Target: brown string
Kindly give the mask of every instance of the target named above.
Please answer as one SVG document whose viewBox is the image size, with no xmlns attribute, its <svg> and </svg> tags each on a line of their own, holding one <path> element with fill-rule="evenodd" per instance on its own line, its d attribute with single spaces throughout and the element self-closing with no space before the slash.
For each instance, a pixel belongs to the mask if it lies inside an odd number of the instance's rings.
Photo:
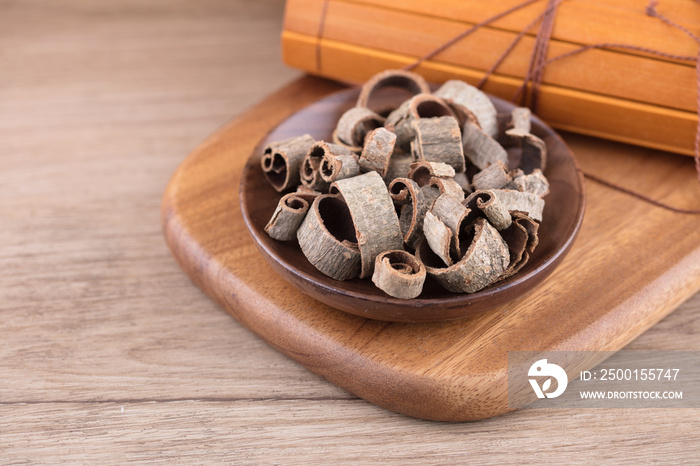
<svg viewBox="0 0 700 466">
<path fill-rule="evenodd" d="M 698 54 L 696 61 L 696 109 L 698 117 L 698 122 L 696 128 L 696 135 L 694 143 L 694 160 L 699 182 L 700 182 L 700 37 L 699 37 L 681 25 L 676 23 L 662 15 L 656 10 L 658 2 L 651 0 L 646 10 L 647 15 L 658 18 L 665 23 L 682 31 L 694 40 L 699 45 Z"/>
<path fill-rule="evenodd" d="M 677 55 L 649 48 L 625 44 L 608 43 L 587 45 L 547 60 L 542 66 L 545 67 L 552 63 L 592 49 L 613 48 L 629 49 L 676 60 L 695 61 L 696 65 L 696 107 L 698 114 L 698 123 L 696 130 L 694 149 L 694 159 L 697 176 L 700 183 L 700 48 L 697 57 Z M 583 172 L 585 176 L 593 181 L 632 196 L 649 203 L 674 212 L 689 214 L 700 214 L 700 209 L 681 209 L 656 200 L 642 193 L 634 191 L 591 174 Z M 700 45 L 700 38 L 684 27 L 658 13 L 656 9 L 657 2 L 651 0 L 645 12 L 650 16 L 655 17 L 667 24 L 684 32 Z"/>
<path fill-rule="evenodd" d="M 414 62 L 409 64 L 402 68 L 404 70 L 412 70 L 427 60 L 435 56 L 469 35 L 478 29 L 529 5 L 540 0 L 528 0 L 510 8 L 471 27 L 440 46 L 421 57 Z"/>
<path fill-rule="evenodd" d="M 692 214 L 700 214 L 700 209 L 684 209 L 675 207 L 654 199 L 641 193 L 634 191 L 612 182 L 606 180 L 590 173 L 584 172 L 584 176 L 589 179 L 603 185 L 613 189 L 627 194 L 654 205 L 677 213 Z"/>
<path fill-rule="evenodd" d="M 480 89 L 484 86 L 488 79 L 499 67 L 502 63 L 510 54 L 520 41 L 527 33 L 531 29 L 543 19 L 546 10 L 540 14 L 523 29 L 509 45 L 503 53 L 498 58 L 489 70 L 487 70 L 483 77 L 478 83 L 476 87 Z"/>
<path fill-rule="evenodd" d="M 534 67 L 537 71 L 533 80 L 533 87 L 534 93 L 532 103 L 532 110 L 536 112 L 538 101 L 539 89 L 543 80 L 544 68 L 544 62 L 546 62 L 549 46 L 553 32 L 555 19 L 558 7 L 562 0 L 550 0 L 550 6 L 544 18 L 538 35 L 538 39 L 542 38 L 541 43 L 540 52 Z"/>
<path fill-rule="evenodd" d="M 549 0 L 548 4 L 543 15 L 542 21 L 536 38 L 527 73 L 522 84 L 517 90 L 512 100 L 517 102 L 520 97 L 521 105 L 525 105 L 527 98 L 525 91 L 530 81 L 532 84 L 530 91 L 531 96 L 530 105 L 531 110 L 536 113 L 540 87 L 543 77 L 547 53 L 553 29 L 557 7 L 562 0 Z"/>
<path fill-rule="evenodd" d="M 695 61 L 696 57 L 692 56 L 676 55 L 645 47 L 633 45 L 617 43 L 599 43 L 584 46 L 551 58 L 545 62 L 545 66 L 565 58 L 593 49 L 615 48 L 633 50 L 675 60 L 690 61 Z"/>
<path fill-rule="evenodd" d="M 325 27 L 326 20 L 329 0 L 324 0 L 322 7 L 320 20 L 317 34 L 316 43 L 315 53 L 316 65 L 316 72 L 320 74 L 321 72 L 321 40 L 322 40 Z"/>
<path fill-rule="evenodd" d="M 515 102 L 519 97 L 523 103 L 527 97 L 524 92 L 530 82 L 530 106 L 535 114 L 545 68 L 552 63 L 592 49 L 617 48 L 639 51 L 671 59 L 696 62 L 696 100 L 698 116 L 694 149 L 695 168 L 700 182 L 700 47 L 697 57 L 675 55 L 649 48 L 626 44 L 606 43 L 587 45 L 547 60 L 547 52 L 553 29 L 557 8 L 563 0 L 549 0 L 545 10 L 521 31 L 486 73 L 477 86 L 481 88 L 530 29 L 537 23 L 541 22 L 535 41 L 527 73 L 522 84 L 518 89 L 513 99 Z M 528 0 L 476 24 L 403 68 L 405 70 L 411 70 L 430 59 L 480 28 L 540 0 Z M 677 213 L 700 214 L 700 209 L 683 209 L 672 206 L 594 175 L 584 172 L 587 178 L 613 189 L 630 195 L 651 204 Z M 655 17 L 672 27 L 679 29 L 688 35 L 700 45 L 700 38 L 686 28 L 658 13 L 655 0 L 651 0 L 645 12 L 650 16 Z M 320 41 L 323 35 L 329 0 L 325 0 L 322 9 L 316 46 L 316 69 L 320 73 L 321 63 Z"/>
<path fill-rule="evenodd" d="M 656 6 L 658 5 L 658 1 L 650 0 L 650 2 L 646 9 L 646 14 L 650 16 L 655 17 L 659 19 L 667 24 L 680 30 L 688 35 L 700 44 L 700 37 L 699 37 L 681 25 L 676 23 L 662 15 L 656 10 Z"/>
<path fill-rule="evenodd" d="M 544 70 L 551 63 L 592 49 L 613 47 L 618 48 L 632 49 L 672 59 L 691 61 L 695 60 L 696 64 L 697 88 L 696 94 L 698 117 L 698 124 L 696 131 L 694 157 L 697 174 L 700 182 L 700 48 L 697 57 L 675 55 L 649 48 L 630 45 L 605 43 L 582 46 L 582 47 L 550 59 L 546 60 L 546 49 L 542 46 L 544 39 L 548 43 L 551 37 L 556 9 L 560 1 L 550 1 L 545 11 L 539 16 L 521 32 L 498 59 L 495 64 L 486 74 L 479 84 L 481 88 L 488 78 L 509 54 L 524 35 L 537 21 L 542 21 L 536 39 L 528 70 L 522 85 L 518 89 L 513 99 L 515 101 L 522 95 L 522 103 L 526 98 L 523 91 L 532 80 L 531 97 L 531 108 L 536 114 L 539 92 Z M 634 191 L 591 174 L 583 172 L 588 179 L 627 194 L 654 205 L 677 213 L 694 214 L 700 214 L 700 209 L 683 209 L 675 207 L 654 199 L 642 193 Z M 700 46 L 700 38 L 682 26 L 659 14 L 655 9 L 656 3 L 652 0 L 647 8 L 647 14 L 658 18 L 670 26 L 678 28 L 695 40 Z"/>
</svg>

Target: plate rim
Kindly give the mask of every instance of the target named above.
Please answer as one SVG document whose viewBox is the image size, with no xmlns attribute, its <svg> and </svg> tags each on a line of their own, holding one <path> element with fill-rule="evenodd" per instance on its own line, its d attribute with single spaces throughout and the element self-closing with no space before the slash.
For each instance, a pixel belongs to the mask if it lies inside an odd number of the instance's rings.
<svg viewBox="0 0 700 466">
<path fill-rule="evenodd" d="M 564 148 L 574 168 L 578 185 L 578 206 L 573 222 L 566 231 L 566 239 L 561 246 L 538 265 L 523 275 L 517 274 L 509 282 L 472 293 L 451 293 L 445 289 L 445 296 L 438 298 L 422 298 L 406 299 L 396 298 L 385 294 L 381 296 L 369 295 L 353 290 L 343 289 L 333 285 L 330 277 L 317 278 L 296 267 L 278 254 L 263 241 L 259 240 L 258 235 L 263 235 L 253 223 L 248 206 L 248 197 L 244 188 L 249 172 L 259 166 L 258 157 L 263 144 L 270 134 L 294 116 L 307 109 L 324 101 L 341 98 L 345 93 L 349 96 L 360 91 L 355 87 L 333 92 L 294 112 L 278 123 L 262 136 L 245 162 L 239 183 L 239 202 L 245 225 L 256 247 L 275 269 L 280 267 L 292 275 L 295 279 L 294 281 L 277 271 L 285 281 L 292 284 L 308 296 L 341 311 L 367 318 L 396 322 L 420 322 L 452 320 L 488 310 L 467 310 L 459 315 L 442 318 L 420 319 L 420 316 L 403 316 L 417 311 L 438 305 L 445 309 L 467 308 L 472 305 L 471 301 L 482 301 L 502 294 L 515 287 L 526 287 L 532 281 L 536 281 L 521 294 L 525 295 L 556 270 L 558 264 L 569 252 L 577 237 L 584 219 L 587 200 L 584 175 L 573 152 L 557 132 L 533 113 L 532 120 L 550 132 L 547 136 L 552 137 Z M 329 296 L 341 295 L 347 299 L 394 307 L 403 306 L 400 317 L 386 313 L 380 316 L 362 309 L 352 310 L 334 305 L 328 301 L 318 299 L 313 292 L 309 292 L 301 283 L 309 284 L 320 292 L 326 292 Z M 513 106 L 514 104 L 489 94 L 486 95 L 499 106 Z"/>
</svg>

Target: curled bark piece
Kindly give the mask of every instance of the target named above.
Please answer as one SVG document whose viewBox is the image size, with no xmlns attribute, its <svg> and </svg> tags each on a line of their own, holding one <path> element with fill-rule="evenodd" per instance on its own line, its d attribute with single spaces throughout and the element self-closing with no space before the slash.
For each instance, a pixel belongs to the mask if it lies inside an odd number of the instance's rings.
<svg viewBox="0 0 700 466">
<path fill-rule="evenodd" d="M 507 135 L 516 139 L 520 142 L 522 153 L 519 168 L 526 174 L 530 174 L 536 169 L 540 169 L 543 173 L 546 169 L 547 155 L 547 150 L 546 145 L 542 139 L 529 133 L 516 129 L 506 131 Z"/>
<path fill-rule="evenodd" d="M 510 277 L 521 270 L 527 263 L 531 254 L 533 253 L 538 243 L 538 229 L 539 225 L 534 221 L 522 213 L 517 212 L 513 214 L 513 221 L 510 227 L 500 232 L 508 246 L 510 255 L 510 263 L 499 279 L 500 280 Z"/>
<path fill-rule="evenodd" d="M 399 221 L 404 239 L 404 245 L 410 249 L 408 250 L 414 250 L 423 237 L 423 223 L 427 206 L 425 202 L 423 201 L 414 206 L 413 204 L 408 204 L 401 207 L 399 215 Z"/>
<path fill-rule="evenodd" d="M 475 87 L 459 80 L 449 80 L 442 85 L 438 90 L 434 92 L 434 95 L 443 99 L 449 104 L 454 107 L 463 107 L 468 111 L 475 115 L 482 129 L 491 137 L 497 137 L 498 133 L 497 110 L 487 95 Z"/>
<path fill-rule="evenodd" d="M 527 192 L 538 195 L 540 197 L 546 196 L 549 192 L 549 184 L 546 178 L 539 169 L 535 169 L 531 174 L 526 175 L 519 169 L 514 172 L 513 181 L 514 188 L 520 191 Z"/>
<path fill-rule="evenodd" d="M 496 229 L 501 230 L 508 228 L 511 224 L 511 215 L 507 207 L 495 196 L 494 191 L 489 190 L 485 191 L 477 191 L 470 196 L 471 199 L 467 202 L 470 206 L 474 203 L 479 210 L 481 210 L 489 221 Z"/>
<path fill-rule="evenodd" d="M 299 185 L 296 190 L 296 193 L 300 195 L 308 200 L 308 197 L 311 197 L 311 200 L 308 202 L 313 202 L 314 198 L 322 194 L 321 192 L 313 190 L 308 188 L 303 185 Z"/>
<path fill-rule="evenodd" d="M 376 286 L 389 295 L 397 298 L 406 299 L 412 299 L 418 296 L 422 291 L 426 276 L 426 270 L 422 263 L 413 255 L 403 250 L 386 251 L 377 256 L 372 280 Z"/>
<path fill-rule="evenodd" d="M 511 113 L 511 127 L 519 132 L 530 133 L 531 129 L 531 112 L 529 108 L 525 107 L 518 107 L 513 109 Z"/>
<path fill-rule="evenodd" d="M 437 188 L 441 194 L 446 194 L 452 196 L 461 202 L 465 197 L 464 192 L 460 185 L 452 178 L 446 178 L 432 177 L 430 181 L 430 186 Z"/>
<path fill-rule="evenodd" d="M 414 181 L 406 178 L 396 178 L 389 186 L 389 192 L 395 204 L 402 205 L 399 217 L 399 221 L 404 243 L 414 248 L 421 236 L 424 216 L 428 209 L 424 193 Z"/>
<path fill-rule="evenodd" d="M 528 233 L 528 239 L 526 247 L 526 251 L 531 254 L 532 254 L 539 243 L 538 232 L 539 228 L 539 224 L 532 219 L 526 215 L 516 211 L 513 215 L 514 220 L 519 224 L 525 228 Z"/>
<path fill-rule="evenodd" d="M 473 176 L 472 182 L 475 190 L 501 189 L 509 184 L 512 180 L 511 176 L 508 173 L 505 165 L 502 162 L 498 161 L 491 164 Z"/>
<path fill-rule="evenodd" d="M 384 128 L 377 128 L 367 133 L 359 161 L 360 168 L 364 171 L 376 171 L 383 177 L 386 175 L 392 154 L 393 154 L 396 140 L 396 135 Z"/>
<path fill-rule="evenodd" d="M 449 116 L 456 118 L 456 115 L 452 109 L 446 104 L 444 100 L 428 93 L 424 93 L 415 96 L 409 100 L 409 106 L 408 111 L 412 118 L 416 120 L 424 118 L 442 117 Z"/>
<path fill-rule="evenodd" d="M 483 218 L 479 218 L 461 232 L 462 242 L 465 246 L 466 250 L 458 262 L 450 266 L 446 267 L 441 263 L 441 259 L 432 251 L 426 241 L 422 242 L 418 250 L 418 259 L 424 263 L 427 273 L 435 278 L 443 287 L 452 292 L 458 293 L 462 292 L 471 293 L 478 291 L 495 282 L 503 273 L 509 264 L 510 258 L 508 247 L 498 231 Z"/>
<path fill-rule="evenodd" d="M 395 148 L 393 153 L 390 158 L 388 167 L 384 177 L 384 179 L 387 184 L 396 178 L 408 177 L 411 165 L 414 161 L 412 155 L 404 152 L 397 148 Z"/>
<path fill-rule="evenodd" d="M 460 226 L 466 217 L 469 211 L 464 205 L 452 196 L 445 194 L 441 194 L 435 201 L 432 206 L 430 211 L 443 223 L 450 229 L 455 237 L 459 232 Z"/>
<path fill-rule="evenodd" d="M 353 154 L 345 154 L 337 155 L 326 153 L 322 160 L 320 168 L 320 173 L 323 180 L 329 183 L 342 179 L 357 176 L 360 172 L 360 167 L 357 156 Z"/>
<path fill-rule="evenodd" d="M 431 162 L 441 162 L 449 165 L 457 172 L 465 172 L 465 162 L 461 133 L 457 120 L 453 117 L 447 116 L 443 117 L 423 118 L 411 122 L 416 136 L 412 147 L 418 160 L 423 160 Z"/>
<path fill-rule="evenodd" d="M 346 145 L 354 147 L 362 147 L 366 134 L 373 129 L 380 127 L 384 124 L 385 119 L 368 108 L 362 107 L 353 107 L 345 112 L 339 119 L 336 129 L 336 137 Z"/>
<path fill-rule="evenodd" d="M 513 117 L 512 113 L 498 113 L 497 116 L 498 127 L 499 127 L 498 135 L 495 139 L 502 143 L 505 138 L 505 132 L 508 130 L 513 128 Z"/>
<path fill-rule="evenodd" d="M 396 144 L 404 150 L 409 150 L 410 144 L 416 136 L 415 129 L 412 122 L 422 119 L 427 119 L 435 117 L 450 117 L 457 118 L 454 112 L 443 100 L 436 97 L 431 94 L 418 94 L 405 102 L 401 105 L 388 116 L 386 120 L 386 126 L 392 128 L 397 136 L 397 140 Z M 459 130 L 459 124 L 457 126 Z"/>
<path fill-rule="evenodd" d="M 315 141 L 310 135 L 306 134 L 305 135 L 270 144 L 265 147 L 261 163 L 262 169 L 273 188 L 279 192 L 284 191 L 300 183 L 299 174 L 303 159 Z"/>
<path fill-rule="evenodd" d="M 475 114 L 470 111 L 470 110 L 463 106 L 451 104 L 441 99 L 449 106 L 454 113 L 461 129 L 467 123 L 475 125 L 481 127 L 481 126 Z M 498 123 L 499 132 L 500 130 L 500 123 Z"/>
<path fill-rule="evenodd" d="M 415 199 L 419 192 L 421 196 L 423 196 L 422 192 L 416 182 L 407 178 L 396 178 L 389 184 L 388 189 L 393 202 L 400 205 L 410 204 Z"/>
<path fill-rule="evenodd" d="M 454 246 L 458 255 L 460 255 L 465 252 L 468 245 L 460 244 L 460 232 L 464 231 L 466 228 L 480 218 L 486 219 L 485 213 L 477 207 L 478 194 L 481 192 L 477 191 L 468 196 L 461 204 L 466 208 L 467 214 L 462 220 L 458 228 Z"/>
<path fill-rule="evenodd" d="M 410 108 L 411 100 L 409 99 L 403 102 L 386 117 L 385 123 L 385 127 L 395 132 L 397 127 L 403 126 L 406 121 L 410 119 Z"/>
<path fill-rule="evenodd" d="M 326 191 L 328 187 L 328 183 L 323 180 L 320 174 L 320 166 L 325 152 L 324 145 L 327 143 L 320 141 L 312 146 L 304 158 L 300 168 L 300 179 L 303 187 L 311 191 L 317 191 L 322 192 Z"/>
<path fill-rule="evenodd" d="M 361 256 L 358 246 L 349 210 L 347 206 L 340 196 L 330 195 L 321 195 L 315 199 L 297 232 L 297 238 L 302 251 L 309 261 L 322 273 L 337 280 L 345 280 L 359 276 L 361 265 Z"/>
<path fill-rule="evenodd" d="M 466 173 L 457 173 L 454 177 L 455 182 L 460 186 L 465 194 L 470 194 L 472 191 L 472 189 L 467 176 Z"/>
<path fill-rule="evenodd" d="M 372 94 L 377 90 L 389 87 L 395 87 L 404 89 L 413 94 L 429 93 L 430 89 L 427 83 L 423 77 L 417 74 L 408 71 L 400 70 L 388 70 L 376 74 L 363 85 L 359 94 L 356 106 L 371 108 L 370 101 Z"/>
<path fill-rule="evenodd" d="M 403 238 L 398 218 L 391 198 L 382 177 L 377 172 L 369 172 L 361 175 L 336 181 L 331 186 L 331 191 L 340 193 L 348 206 L 355 228 L 358 245 L 361 255 L 361 267 L 360 278 L 369 277 L 372 273 L 376 256 L 383 251 L 395 249 L 403 249 Z"/>
<path fill-rule="evenodd" d="M 444 265 L 449 266 L 453 264 L 452 258 L 450 256 L 450 251 L 453 235 L 452 231 L 429 210 L 425 216 L 423 227 L 425 238 L 430 248 L 442 261 Z"/>
<path fill-rule="evenodd" d="M 411 164 L 407 177 L 415 181 L 418 185 L 422 187 L 430 184 L 431 179 L 435 177 L 442 178 L 451 178 L 455 176 L 455 170 L 451 166 L 444 163 L 437 162 L 419 161 Z"/>
<path fill-rule="evenodd" d="M 276 209 L 273 214 L 265 229 L 269 236 L 276 240 L 285 241 L 289 241 L 296 238 L 296 233 L 303 220 L 309 208 L 309 204 L 306 199 L 294 193 L 289 193 L 281 198 Z"/>
<path fill-rule="evenodd" d="M 508 164 L 508 155 L 505 149 L 495 140 L 475 125 L 467 124 L 463 128 L 463 133 L 464 155 L 478 168 L 482 170 L 492 163 L 500 162 L 507 166 Z"/>
<path fill-rule="evenodd" d="M 395 147 L 399 148 L 403 151 L 412 153 L 411 144 L 415 137 L 415 132 L 411 124 L 414 119 L 409 113 L 410 105 L 410 101 L 407 101 L 387 116 L 385 127 L 393 132 L 397 137 L 395 144 Z"/>
<path fill-rule="evenodd" d="M 404 102 L 387 116 L 386 121 L 386 126 L 398 126 L 407 120 L 416 120 L 422 118 L 427 118 L 449 116 L 456 117 L 454 111 L 441 99 L 429 93 L 422 93 L 414 96 Z"/>
<path fill-rule="evenodd" d="M 490 190 L 504 206 L 511 213 L 515 211 L 522 212 L 538 222 L 542 220 L 542 214 L 544 206 L 544 200 L 537 195 L 531 193 L 512 190 Z"/>
<path fill-rule="evenodd" d="M 340 140 L 337 134 L 337 128 L 333 131 L 331 139 L 334 145 L 335 144 L 341 146 L 347 149 L 353 153 L 358 154 L 362 151 L 362 146 L 355 146 L 347 144 Z"/>
<path fill-rule="evenodd" d="M 329 182 L 324 179 L 321 173 L 321 165 L 324 158 L 345 155 L 352 155 L 352 152 L 342 146 L 321 141 L 317 141 L 311 146 L 303 160 L 300 170 L 300 176 L 303 186 L 309 189 L 317 191 L 326 192 L 329 186 Z"/>
<path fill-rule="evenodd" d="M 434 204 L 437 198 L 442 194 L 437 187 L 426 185 L 421 187 L 421 191 L 423 192 L 427 208 L 427 210 L 430 210 Z"/>
</svg>

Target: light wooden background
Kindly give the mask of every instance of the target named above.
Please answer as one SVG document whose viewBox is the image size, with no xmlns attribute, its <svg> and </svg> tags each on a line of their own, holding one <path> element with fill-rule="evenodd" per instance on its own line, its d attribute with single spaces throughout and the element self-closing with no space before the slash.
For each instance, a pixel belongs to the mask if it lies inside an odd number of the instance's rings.
<svg viewBox="0 0 700 466">
<path fill-rule="evenodd" d="M 0 1 L 0 462 L 142 462 L 329 463 L 341 460 L 407 463 L 482 462 L 644 461 L 697 460 L 700 409 L 523 411 L 476 423 L 454 424 L 420 421 L 382 410 L 333 386 L 276 352 L 234 321 L 188 281 L 169 254 L 161 234 L 159 214 L 161 195 L 170 176 L 189 151 L 218 127 L 299 73 L 282 65 L 279 55 L 282 1 L 225 0 L 115 0 L 107 2 L 58 0 Z M 700 294 L 630 345 L 629 349 L 700 350 Z"/>
</svg>

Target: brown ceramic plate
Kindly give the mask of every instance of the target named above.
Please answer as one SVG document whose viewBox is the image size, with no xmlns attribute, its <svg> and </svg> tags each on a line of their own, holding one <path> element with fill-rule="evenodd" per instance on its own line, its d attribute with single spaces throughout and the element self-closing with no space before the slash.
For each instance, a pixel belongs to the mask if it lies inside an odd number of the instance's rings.
<svg viewBox="0 0 700 466">
<path fill-rule="evenodd" d="M 240 181 L 240 198 L 243 217 L 257 247 L 269 264 L 287 280 L 303 292 L 330 306 L 355 315 L 380 320 L 402 322 L 421 322 L 453 319 L 493 309 L 521 298 L 552 273 L 570 249 L 578 232 L 584 215 L 585 199 L 582 174 L 572 153 L 558 135 L 540 120 L 533 116 L 532 132 L 544 140 L 548 149 L 548 163 L 545 173 L 550 183 L 550 192 L 545 199 L 546 203 L 539 232 L 540 242 L 530 260 L 516 275 L 473 294 L 456 294 L 446 291 L 429 277 L 421 295 L 412 300 L 392 298 L 374 286 L 370 279 L 337 281 L 322 274 L 306 260 L 296 241 L 280 242 L 272 239 L 263 231 L 281 196 L 268 184 L 260 166 L 262 147 L 268 143 L 308 133 L 315 138 L 330 141 L 332 132 L 340 116 L 356 102 L 358 89 L 349 89 L 331 95 L 295 113 L 272 130 L 258 145 L 246 164 Z M 499 112 L 509 112 L 515 106 L 499 99 L 492 98 Z"/>
</svg>

